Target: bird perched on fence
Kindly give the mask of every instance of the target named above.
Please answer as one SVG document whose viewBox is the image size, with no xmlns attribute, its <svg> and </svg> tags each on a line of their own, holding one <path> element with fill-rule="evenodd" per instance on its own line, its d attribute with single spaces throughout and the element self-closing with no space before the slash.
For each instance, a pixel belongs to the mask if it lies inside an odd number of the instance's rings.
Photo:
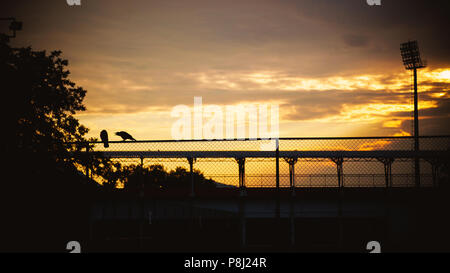
<svg viewBox="0 0 450 273">
<path fill-rule="evenodd" d="M 100 137 L 103 143 L 105 148 L 108 148 L 109 147 L 108 138 L 108 134 L 106 130 L 102 130 L 100 133 Z"/>
<path fill-rule="evenodd" d="M 121 132 L 116 132 L 115 134 L 121 137 L 122 137 L 122 138 L 124 141 L 128 139 L 133 140 L 131 141 L 136 141 L 136 139 L 135 139 L 128 133 L 124 131 L 119 131 Z"/>
</svg>

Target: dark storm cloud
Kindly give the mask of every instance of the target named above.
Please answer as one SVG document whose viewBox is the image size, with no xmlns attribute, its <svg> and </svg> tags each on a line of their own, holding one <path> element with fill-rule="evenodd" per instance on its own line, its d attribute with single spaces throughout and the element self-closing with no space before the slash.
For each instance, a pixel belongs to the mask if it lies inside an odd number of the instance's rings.
<svg viewBox="0 0 450 273">
<path fill-rule="evenodd" d="M 419 0 L 408 0 L 382 1 L 382 6 L 368 6 L 364 0 L 333 1 L 329 0 L 313 0 L 297 1 L 289 1 L 296 6 L 300 14 L 317 22 L 326 24 L 336 31 L 349 33 L 355 35 L 370 35 L 380 50 L 388 50 L 397 55 L 397 47 L 389 50 L 390 46 L 411 39 L 418 39 L 431 64 L 438 65 L 450 63 L 450 53 L 448 49 L 450 38 L 447 34 L 450 24 L 448 17 L 450 10 L 450 1 L 444 0 L 427 1 Z"/>
<path fill-rule="evenodd" d="M 369 40 L 367 37 L 358 35 L 344 35 L 343 37 L 344 43 L 352 47 L 364 47 L 368 45 L 369 41 Z"/>
<path fill-rule="evenodd" d="M 203 0 L 177 1 L 85 1 L 81 7 L 68 7 L 64 1 L 14 1 L 15 8 L 5 8 L 5 13 L 15 14 L 25 22 L 24 29 L 19 38 L 31 43 L 65 50 L 74 58 L 84 60 L 79 52 L 95 52 L 102 55 L 112 55 L 125 58 L 146 55 L 153 58 L 153 64 L 179 70 L 198 70 L 211 69 L 238 70 L 281 70 L 292 75 L 317 76 L 358 73 L 357 71 L 375 71 L 393 64 L 401 68 L 398 46 L 401 41 L 418 38 L 431 66 L 450 63 L 447 47 L 449 41 L 446 10 L 449 1 L 383 1 L 381 7 L 368 6 L 364 0 L 333 1 L 329 0 L 281 1 L 254 0 L 240 1 L 207 1 Z"/>
</svg>

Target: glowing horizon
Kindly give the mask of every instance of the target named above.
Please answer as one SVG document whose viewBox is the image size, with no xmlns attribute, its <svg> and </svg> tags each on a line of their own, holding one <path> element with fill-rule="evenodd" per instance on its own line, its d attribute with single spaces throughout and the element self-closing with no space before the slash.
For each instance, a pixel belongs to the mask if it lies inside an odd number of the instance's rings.
<svg viewBox="0 0 450 273">
<path fill-rule="evenodd" d="M 300 91 L 313 92 L 321 92 L 332 89 L 339 90 L 347 94 L 354 92 L 357 97 L 359 88 L 363 88 L 368 91 L 375 92 L 381 91 L 388 94 L 382 97 L 390 100 L 386 102 L 379 101 L 356 104 L 349 104 L 343 103 L 339 112 L 321 117 L 302 120 L 296 123 L 315 123 L 323 125 L 342 124 L 350 124 L 354 126 L 360 124 L 381 125 L 380 132 L 384 131 L 386 136 L 405 135 L 411 134 L 402 127 L 403 122 L 411 119 L 411 115 L 396 116 L 396 113 L 405 113 L 412 112 L 413 108 L 410 97 L 410 92 L 407 88 L 410 84 L 407 72 L 395 77 L 391 84 L 380 84 L 381 75 L 352 76 L 348 78 L 340 78 L 337 82 L 335 77 L 320 80 L 316 79 L 304 80 L 291 80 L 306 83 L 306 85 L 297 85 L 296 89 L 287 92 Z M 77 115 L 83 123 L 90 125 L 91 131 L 89 135 L 98 138 L 97 133 L 101 130 L 107 128 L 112 131 L 121 129 L 122 120 L 129 124 L 136 124 L 130 129 L 143 140 L 158 139 L 171 139 L 170 132 L 171 126 L 176 119 L 169 116 L 172 107 L 151 107 L 146 111 L 137 112 L 128 114 L 122 113 L 101 113 L 91 112 L 88 104 L 88 111 Z M 421 99 L 419 103 L 419 110 L 435 109 L 439 107 L 440 100 L 450 99 L 450 94 L 448 89 L 435 90 L 432 84 L 437 82 L 449 85 L 450 68 L 441 69 L 420 71 L 419 84 L 419 95 Z M 296 132 L 291 130 L 283 130 L 285 125 L 296 120 L 292 117 L 296 111 L 301 111 L 301 106 L 294 110 L 288 105 L 289 101 L 283 98 L 257 101 L 243 97 L 244 101 L 236 101 L 233 106 L 252 103 L 257 104 L 269 103 L 280 105 L 280 137 L 295 136 L 314 136 L 314 132 L 310 131 L 306 134 L 300 130 Z M 263 76 L 257 75 L 267 80 L 258 83 L 260 88 L 284 90 L 286 78 L 278 79 L 274 77 L 269 80 L 267 76 Z M 159 130 L 150 137 L 141 138 L 150 130 L 145 127 L 151 127 L 153 134 L 155 128 L 144 123 L 147 117 L 150 125 L 153 117 L 158 117 Z M 362 136 L 362 133 L 355 132 L 354 128 L 349 132 L 343 130 L 339 132 L 339 136 Z M 232 92 L 239 92 L 239 86 L 231 81 L 227 84 L 233 87 Z M 221 80 L 213 82 L 211 88 L 217 84 L 221 85 Z M 193 109 L 193 97 L 192 102 L 186 105 Z M 204 106 L 211 105 L 205 99 Z M 213 104 L 224 107 L 229 104 Z M 393 93 L 392 99 L 389 99 L 389 92 Z M 284 82 L 280 85 L 276 86 L 276 82 Z M 324 82 L 315 87 L 316 83 Z M 325 136 L 322 132 L 317 134 Z M 420 118 L 426 119 L 427 115 Z"/>
</svg>

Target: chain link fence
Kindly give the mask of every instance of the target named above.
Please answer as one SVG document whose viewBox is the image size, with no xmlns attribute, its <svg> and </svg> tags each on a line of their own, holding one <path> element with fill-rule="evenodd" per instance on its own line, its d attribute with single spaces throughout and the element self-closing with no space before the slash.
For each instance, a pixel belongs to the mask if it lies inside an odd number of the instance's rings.
<svg viewBox="0 0 450 273">
<path fill-rule="evenodd" d="M 109 183 L 118 188 L 127 188 L 131 183 L 130 177 L 137 173 L 145 178 L 141 180 L 164 188 L 168 180 L 183 180 L 186 187 L 198 188 L 205 187 L 223 188 L 252 187 L 258 188 L 289 187 L 415 187 L 419 178 L 421 187 L 430 187 L 448 182 L 449 169 L 450 136 L 419 137 L 420 151 L 414 153 L 414 137 L 318 138 L 281 138 L 277 140 L 239 140 L 127 141 L 109 141 L 109 147 L 105 148 L 103 142 L 77 143 L 66 143 L 73 151 L 72 156 L 78 159 L 80 171 L 100 184 Z M 415 159 L 420 161 L 420 174 L 418 178 L 415 172 Z"/>
</svg>

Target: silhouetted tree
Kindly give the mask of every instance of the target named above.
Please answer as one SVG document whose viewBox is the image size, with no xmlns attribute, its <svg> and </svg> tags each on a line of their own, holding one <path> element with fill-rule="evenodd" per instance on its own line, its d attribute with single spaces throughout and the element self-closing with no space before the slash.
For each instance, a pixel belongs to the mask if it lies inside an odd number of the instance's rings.
<svg viewBox="0 0 450 273">
<path fill-rule="evenodd" d="M 108 158 L 104 157 L 100 155 L 101 156 L 96 156 L 92 158 L 92 170 L 96 175 L 102 177 L 103 181 L 102 185 L 105 190 L 112 191 L 117 188 L 119 183 L 123 181 L 125 175 L 122 170 L 123 170 L 122 165 L 118 162 L 113 162 Z"/>
<path fill-rule="evenodd" d="M 10 247 L 7 249 L 35 250 L 52 250 L 57 244 L 59 250 L 64 251 L 63 245 L 59 245 L 70 237 L 71 232 L 77 232 L 76 226 L 80 225 L 81 217 L 85 217 L 88 200 L 85 187 L 81 182 L 83 177 L 74 165 L 75 161 L 67 158 L 68 151 L 80 149 L 76 146 L 68 147 L 63 142 L 72 141 L 85 141 L 84 135 L 89 131 L 74 116 L 75 112 L 85 110 L 83 103 L 86 91 L 69 80 L 68 61 L 63 59 L 59 50 L 48 54 L 44 51 L 34 51 L 30 48 L 12 49 L 4 39 L 0 43 L 0 72 L 4 103 L 2 115 L 6 129 L 2 131 L 2 154 L 7 160 L 4 169 L 2 184 L 3 192 L 7 193 L 2 201 L 8 203 L 3 207 L 14 208 L 7 211 L 5 223 L 12 225 L 10 233 L 2 233 L 10 239 L 2 242 L 2 247 Z"/>
<path fill-rule="evenodd" d="M 139 165 L 135 165 L 123 166 L 121 170 L 117 170 L 117 172 L 121 172 L 125 191 L 137 192 L 141 189 L 155 189 L 163 191 L 169 191 L 176 188 L 189 188 L 191 185 L 191 174 L 185 168 L 179 167 L 172 171 L 168 172 L 165 169 L 162 165 L 157 164 L 155 165 L 151 165 L 147 167 L 142 167 Z M 214 180 L 206 179 L 202 173 L 197 170 L 194 170 L 194 182 L 196 186 L 207 187 L 216 187 Z"/>
<path fill-rule="evenodd" d="M 90 205 L 90 194 L 96 192 L 95 183 L 86 183 L 86 177 L 82 172 L 80 166 L 89 166 L 91 173 L 104 179 L 103 189 L 114 191 L 119 183 L 125 184 L 125 190 L 145 188 L 167 190 L 173 187 L 189 187 L 191 179 L 190 173 L 181 168 L 169 173 L 160 165 L 145 167 L 138 165 L 124 166 L 97 153 L 82 156 L 69 153 L 84 150 L 89 140 L 85 136 L 88 131 L 73 115 L 77 112 L 86 110 L 82 102 L 87 92 L 69 79 L 68 61 L 62 58 L 60 50 L 49 53 L 45 51 L 34 51 L 30 48 L 12 49 L 4 39 L 0 39 L 0 72 L 4 103 L 1 114 L 7 129 L 2 131 L 2 155 L 7 159 L 2 179 L 3 208 L 10 208 L 3 215 L 2 227 L 7 229 L 2 233 L 1 249 L 27 251 L 40 250 L 63 251 L 68 240 L 80 240 L 88 221 Z M 194 175 L 195 183 L 199 185 L 215 186 L 212 180 L 205 179 L 197 170 Z M 68 145 L 67 142 L 82 143 Z"/>
<path fill-rule="evenodd" d="M 6 44 L 1 44 L 1 73 L 5 81 L 6 88 L 4 93 L 7 98 L 8 109 L 14 109 L 13 111 L 4 109 L 3 117 L 6 117 L 8 128 L 5 136 L 8 141 L 3 143 L 5 152 L 15 155 L 19 155 L 21 162 L 28 166 L 28 170 L 34 172 L 43 172 L 49 168 L 54 168 L 56 163 L 62 158 L 60 153 L 65 153 L 68 147 L 64 146 L 62 142 L 77 141 L 85 141 L 84 136 L 88 131 L 73 115 L 78 111 L 84 111 L 85 107 L 82 102 L 86 93 L 84 89 L 75 85 L 68 77 L 70 73 L 67 69 L 68 61 L 61 58 L 61 51 L 54 51 L 48 54 L 44 51 L 34 51 L 30 48 L 13 49 Z"/>
</svg>

